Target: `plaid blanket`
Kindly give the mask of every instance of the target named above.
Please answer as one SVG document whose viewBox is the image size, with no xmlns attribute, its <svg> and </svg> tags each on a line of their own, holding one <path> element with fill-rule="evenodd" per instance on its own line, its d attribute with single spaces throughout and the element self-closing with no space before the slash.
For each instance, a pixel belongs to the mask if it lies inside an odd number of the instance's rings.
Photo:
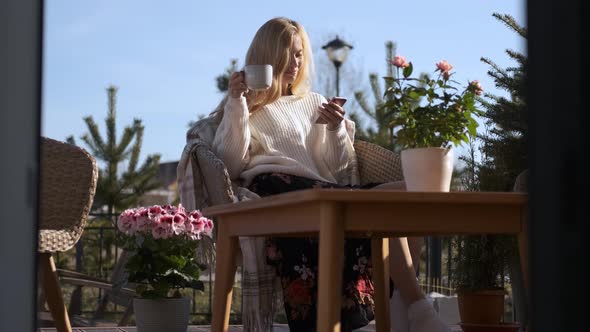
<svg viewBox="0 0 590 332">
<path fill-rule="evenodd" d="M 278 306 L 275 299 L 279 297 L 281 290 L 280 282 L 273 269 L 265 263 L 265 238 L 259 237 L 240 237 L 239 241 L 241 249 L 243 270 L 242 279 L 242 318 L 244 331 L 252 331 L 261 332 L 272 331 L 273 319 Z M 178 189 L 181 203 L 187 210 L 200 209 L 218 203 L 212 202 L 200 174 L 194 179 L 190 155 L 194 148 L 200 145 L 211 146 L 218 124 L 213 116 L 209 116 L 200 120 L 187 131 L 187 141 L 182 153 L 177 169 Z M 236 184 L 232 183 L 232 201 L 238 201 L 260 198 L 256 194 Z M 208 263 L 213 262 L 214 252 L 214 243 L 210 241 L 200 241 L 201 247 L 197 250 L 201 251 L 201 257 L 208 257 Z"/>
</svg>

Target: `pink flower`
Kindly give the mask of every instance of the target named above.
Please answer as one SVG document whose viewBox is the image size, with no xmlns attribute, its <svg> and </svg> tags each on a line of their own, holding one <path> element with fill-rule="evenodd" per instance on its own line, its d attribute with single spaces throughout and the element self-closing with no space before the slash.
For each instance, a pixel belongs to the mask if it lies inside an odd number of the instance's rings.
<svg viewBox="0 0 590 332">
<path fill-rule="evenodd" d="M 390 63 L 395 66 L 399 68 L 405 68 L 409 66 L 409 64 L 403 56 L 396 55 L 393 60 L 390 60 Z"/>
<path fill-rule="evenodd" d="M 132 209 L 128 209 L 123 212 L 120 215 L 117 222 L 118 229 L 122 232 L 128 235 L 131 235 L 135 233 L 135 211 Z"/>
<path fill-rule="evenodd" d="M 193 219 L 198 219 L 202 217 L 203 215 L 198 210 L 194 210 L 189 213 L 188 218 L 192 220 Z"/>
<path fill-rule="evenodd" d="M 172 232 L 171 231 L 170 226 L 165 223 L 163 223 L 159 222 L 161 223 L 156 223 L 152 229 L 152 235 L 154 239 L 166 239 L 170 237 Z"/>
<path fill-rule="evenodd" d="M 190 235 L 191 233 L 193 239 L 200 239 L 200 235 L 205 229 L 207 222 L 207 218 L 203 217 L 191 221 L 190 224 Z"/>
<path fill-rule="evenodd" d="M 171 229 L 174 222 L 174 217 L 173 215 L 165 214 L 163 215 L 161 215 L 159 219 L 160 223 L 164 223 L 170 226 Z"/>
<path fill-rule="evenodd" d="M 158 221 L 153 225 L 152 232 L 152 236 L 156 239 L 161 238 L 166 239 L 173 235 L 173 216 L 165 214 L 160 216 Z"/>
<path fill-rule="evenodd" d="M 209 219 L 204 217 L 200 211 L 196 210 L 187 212 L 183 206 L 179 204 L 178 206 L 164 205 L 155 205 L 147 207 L 141 207 L 126 210 L 119 215 L 117 222 L 117 226 L 120 231 L 127 235 L 133 236 L 137 233 L 151 234 L 154 239 L 165 239 L 175 235 L 181 235 L 186 233 L 192 240 L 200 239 L 202 233 L 212 237 L 213 222 Z"/>
<path fill-rule="evenodd" d="M 437 70 L 439 70 L 443 73 L 448 72 L 454 67 L 445 60 L 441 60 L 440 62 L 436 63 Z"/>
<path fill-rule="evenodd" d="M 173 228 L 174 234 L 179 235 L 185 232 L 185 222 L 187 218 L 187 216 L 183 213 L 178 213 L 177 211 L 177 213 L 173 215 Z"/>
<path fill-rule="evenodd" d="M 182 213 L 186 215 L 186 211 L 184 207 L 180 204 L 179 203 L 177 209 L 176 207 L 176 212 L 178 213 Z"/>
<path fill-rule="evenodd" d="M 205 234 L 209 236 L 210 237 L 212 236 L 212 232 L 214 225 L 213 226 L 213 221 L 210 219 L 205 218 L 206 220 L 204 230 Z"/>
<path fill-rule="evenodd" d="M 469 91 L 470 91 L 479 96 L 480 95 L 482 94 L 483 90 L 482 86 L 481 85 L 478 81 L 479 80 L 474 80 L 469 83 L 469 88 L 468 86 Z"/>
<path fill-rule="evenodd" d="M 135 225 L 135 231 L 139 232 L 148 231 L 151 229 L 152 220 L 149 217 L 149 212 L 147 208 L 141 207 L 136 210 L 135 215 L 136 222 Z"/>
<path fill-rule="evenodd" d="M 152 216 L 164 214 L 165 212 L 163 208 L 161 206 L 157 205 L 154 205 L 148 208 L 150 219 Z"/>
</svg>

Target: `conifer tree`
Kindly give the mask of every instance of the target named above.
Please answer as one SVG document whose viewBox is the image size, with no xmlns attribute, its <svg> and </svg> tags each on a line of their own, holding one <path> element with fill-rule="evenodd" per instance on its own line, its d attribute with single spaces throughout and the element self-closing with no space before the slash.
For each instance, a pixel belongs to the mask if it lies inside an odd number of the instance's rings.
<svg viewBox="0 0 590 332">
<path fill-rule="evenodd" d="M 225 69 L 224 73 L 221 74 L 216 77 L 216 83 L 218 91 L 221 93 L 227 92 L 229 88 L 229 80 L 232 74 L 236 71 L 237 71 L 237 64 L 238 60 L 234 58 L 233 58 L 231 59 L 230 60 L 230 65 Z"/>
<path fill-rule="evenodd" d="M 482 57 L 481 61 L 489 65 L 488 75 L 493 78 L 496 87 L 507 92 L 509 96 L 505 97 L 487 93 L 479 100 L 483 106 L 486 132 L 479 134 L 481 161 L 466 161 L 468 165 L 475 162 L 480 191 L 511 191 L 518 174 L 527 168 L 527 141 L 528 127 L 526 119 L 525 80 L 527 57 L 522 53 L 507 49 L 506 53 L 513 60 L 517 62 L 516 66 L 501 68 L 489 58 Z M 512 16 L 505 14 L 493 13 L 493 17 L 504 23 L 508 27 L 522 37 L 526 39 L 526 29 L 518 25 Z"/>
<path fill-rule="evenodd" d="M 158 173 L 160 154 L 148 155 L 142 165 L 138 167 L 139 157 L 143 140 L 144 127 L 140 118 L 134 119 L 133 124 L 124 128 L 121 139 L 117 142 L 116 119 L 116 100 L 118 88 L 112 85 L 107 88 L 108 100 L 108 110 L 106 120 L 106 138 L 101 137 L 99 129 L 92 116 L 84 117 L 88 132 L 81 136 L 81 140 L 86 144 L 91 154 L 104 163 L 104 167 L 100 168 L 94 204 L 95 209 L 106 207 L 108 213 L 114 213 L 137 204 L 141 196 L 147 192 L 156 188 L 160 185 L 156 179 Z M 119 167 L 127 161 L 126 169 L 121 173 Z M 66 141 L 76 144 L 71 135 Z"/>
<path fill-rule="evenodd" d="M 384 97 L 384 93 L 393 83 L 385 81 L 385 86 L 382 90 L 380 83 L 381 79 L 377 73 L 370 73 L 369 78 L 371 89 L 373 93 L 375 102 L 373 106 L 370 106 L 363 91 L 355 91 L 355 98 L 363 111 L 375 125 L 363 128 L 361 120 L 357 114 L 351 114 L 350 117 L 357 125 L 356 135 L 358 139 L 365 140 L 379 145 L 392 150 L 396 150 L 395 143 L 391 141 L 390 129 L 388 125 L 393 119 L 391 113 L 387 113 L 382 106 L 385 102 Z M 393 66 L 389 61 L 395 56 L 395 51 L 396 47 L 395 43 L 391 41 L 385 42 L 386 54 L 386 64 L 387 76 L 395 77 L 395 72 Z"/>
<path fill-rule="evenodd" d="M 462 179 L 465 189 L 472 191 L 511 191 L 517 175 L 528 167 L 526 143 L 528 131 L 526 116 L 525 81 L 527 59 L 524 54 L 508 49 L 505 53 L 518 64 L 512 67 L 501 68 L 489 58 L 482 57 L 481 61 L 489 65 L 488 75 L 492 77 L 496 87 L 507 92 L 509 96 L 505 97 L 487 93 L 479 100 L 483 106 L 486 132 L 478 135 L 480 159 L 474 157 L 475 146 L 470 144 L 470 155 L 459 157 L 467 164 Z M 484 237 L 478 236 L 456 236 L 456 245 L 460 253 L 455 259 L 456 269 L 454 275 L 455 286 L 460 285 L 475 288 L 486 286 L 503 285 L 503 276 L 509 263 L 515 261 L 516 253 L 516 245 L 512 237 L 503 235 L 488 235 Z M 494 13 L 491 15 L 522 37 L 526 38 L 526 29 L 517 24 L 513 17 L 507 14 Z M 486 280 L 482 273 L 486 273 L 488 284 L 481 283 Z M 476 260 L 481 264 L 474 265 L 469 263 Z M 491 267 L 487 273 L 485 266 Z M 486 264 L 485 258 L 489 258 Z"/>
</svg>

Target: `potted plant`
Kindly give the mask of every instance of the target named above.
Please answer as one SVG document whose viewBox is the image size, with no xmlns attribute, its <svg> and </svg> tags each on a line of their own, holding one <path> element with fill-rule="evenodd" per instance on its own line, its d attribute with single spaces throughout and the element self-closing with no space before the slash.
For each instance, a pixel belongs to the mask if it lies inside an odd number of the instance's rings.
<svg viewBox="0 0 590 332">
<path fill-rule="evenodd" d="M 482 114 L 476 106 L 476 96 L 482 93 L 483 89 L 477 80 L 472 81 L 461 91 L 455 86 L 458 82 L 451 79 L 453 66 L 444 60 L 436 63 L 436 80 L 422 74 L 419 78 L 412 78 L 413 64 L 398 54 L 390 61 L 397 71 L 397 77 L 383 77 L 391 85 L 385 92 L 386 102 L 381 106 L 394 115 L 389 127 L 392 136 L 402 147 L 401 157 L 402 161 L 402 169 L 408 190 L 417 191 L 449 191 L 454 160 L 451 145 L 457 146 L 469 141 L 469 138 L 475 136 L 478 124 L 474 117 Z"/>
<path fill-rule="evenodd" d="M 198 211 L 187 212 L 182 206 L 155 205 L 148 207 L 140 207 L 123 211 L 118 218 L 117 225 L 122 246 L 130 255 L 124 269 L 128 274 L 128 282 L 135 284 L 138 297 L 134 299 L 134 310 L 138 332 L 161 331 L 187 331 L 190 309 L 190 299 L 182 296 L 180 289 L 187 288 L 204 290 L 203 284 L 198 278 L 203 267 L 196 255 L 197 242 L 204 236 L 212 236 L 213 222 Z"/>
<path fill-rule="evenodd" d="M 486 324 L 497 325 L 501 322 L 504 311 L 504 299 L 506 292 L 503 286 L 503 277 L 509 260 L 513 254 L 512 244 L 506 242 L 514 240 L 509 237 L 498 235 L 471 235 L 454 237 L 457 254 L 453 259 L 452 283 L 456 290 L 458 296 L 459 310 L 462 323 L 471 324 Z"/>
</svg>

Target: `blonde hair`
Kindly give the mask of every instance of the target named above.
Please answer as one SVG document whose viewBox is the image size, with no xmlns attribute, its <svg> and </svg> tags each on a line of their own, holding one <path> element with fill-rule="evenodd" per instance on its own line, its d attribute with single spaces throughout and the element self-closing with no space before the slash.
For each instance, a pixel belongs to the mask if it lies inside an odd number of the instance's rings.
<svg viewBox="0 0 590 332">
<path fill-rule="evenodd" d="M 302 25 L 295 21 L 284 17 L 276 17 L 263 24 L 256 33 L 247 52 L 245 60 L 245 65 L 271 64 L 273 68 L 273 80 L 272 85 L 268 90 L 256 91 L 251 90 L 245 94 L 249 110 L 253 112 L 268 104 L 274 102 L 286 92 L 283 82 L 283 76 L 288 67 L 291 56 L 291 48 L 295 34 L 299 36 L 302 42 L 303 50 L 302 62 L 296 78 L 288 88 L 293 95 L 304 97 L 311 89 L 311 81 L 313 70 L 313 57 L 309 38 Z M 219 121 L 223 113 L 223 108 L 228 96 L 226 95 L 214 112 Z"/>
<path fill-rule="evenodd" d="M 250 111 L 253 112 L 264 106 L 277 100 L 281 95 L 285 94 L 283 80 L 283 74 L 287 70 L 291 56 L 291 48 L 295 33 L 299 36 L 302 42 L 303 50 L 303 57 L 300 69 L 297 76 L 290 86 L 291 93 L 302 97 L 310 91 L 311 87 L 311 75 L 313 68 L 312 53 L 308 36 L 304 29 L 298 22 L 282 17 L 278 17 L 268 21 L 259 28 L 248 50 L 245 61 L 245 65 L 254 64 L 271 64 L 273 67 L 273 82 L 270 89 L 262 91 L 249 91 L 246 95 Z"/>
</svg>

